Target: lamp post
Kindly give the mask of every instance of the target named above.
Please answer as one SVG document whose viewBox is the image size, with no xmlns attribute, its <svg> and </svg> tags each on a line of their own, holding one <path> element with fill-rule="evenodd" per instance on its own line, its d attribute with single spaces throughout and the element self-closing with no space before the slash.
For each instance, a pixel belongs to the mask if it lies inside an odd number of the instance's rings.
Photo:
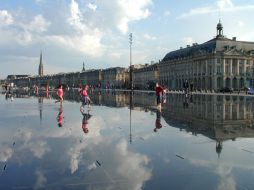
<svg viewBox="0 0 254 190">
<path fill-rule="evenodd" d="M 133 91 L 133 87 L 132 74 L 132 34 L 131 32 L 129 36 L 130 50 L 130 90 Z"/>
</svg>

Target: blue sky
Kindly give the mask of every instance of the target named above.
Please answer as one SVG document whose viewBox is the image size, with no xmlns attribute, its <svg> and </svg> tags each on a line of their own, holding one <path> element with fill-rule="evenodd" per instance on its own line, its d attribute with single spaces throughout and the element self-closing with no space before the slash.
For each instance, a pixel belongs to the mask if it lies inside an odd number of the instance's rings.
<svg viewBox="0 0 254 190">
<path fill-rule="evenodd" d="M 83 60 L 87 69 L 117 67 L 115 66 L 128 67 L 129 63 L 129 34 L 133 32 L 133 43 L 132 48 L 133 52 L 133 64 L 143 64 L 161 60 L 169 52 L 193 43 L 202 43 L 211 39 L 216 35 L 216 26 L 220 18 L 224 28 L 224 33 L 228 38 L 237 37 L 237 40 L 254 42 L 254 27 L 253 22 L 254 0 L 149 0 L 35 0 L 0 0 L 0 78 L 4 78 L 9 74 L 27 74 L 34 75 L 38 74 L 38 69 L 40 50 L 43 54 L 44 74 L 81 71 Z"/>
</svg>

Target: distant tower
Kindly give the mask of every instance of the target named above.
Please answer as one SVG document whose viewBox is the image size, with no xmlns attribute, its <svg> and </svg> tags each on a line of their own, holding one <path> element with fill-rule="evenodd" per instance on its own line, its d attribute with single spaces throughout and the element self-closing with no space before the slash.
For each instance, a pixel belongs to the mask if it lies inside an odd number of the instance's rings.
<svg viewBox="0 0 254 190">
<path fill-rule="evenodd" d="M 83 61 L 83 65 L 82 72 L 85 72 L 85 65 Z"/>
<path fill-rule="evenodd" d="M 43 76 L 43 70 L 42 57 L 42 51 L 40 54 L 40 62 L 39 66 L 38 73 L 39 76 Z"/>
<path fill-rule="evenodd" d="M 223 27 L 220 20 L 219 19 L 219 23 L 217 25 L 217 38 L 220 37 L 224 37 L 223 34 Z"/>
</svg>

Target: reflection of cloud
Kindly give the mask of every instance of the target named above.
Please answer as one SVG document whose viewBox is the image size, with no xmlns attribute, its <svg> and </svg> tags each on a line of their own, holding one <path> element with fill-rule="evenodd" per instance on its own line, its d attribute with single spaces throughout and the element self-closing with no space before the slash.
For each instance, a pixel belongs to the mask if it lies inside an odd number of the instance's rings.
<svg viewBox="0 0 254 190">
<path fill-rule="evenodd" d="M 5 146 L 1 147 L 0 148 L 0 161 L 2 162 L 6 162 L 10 157 L 11 159 L 12 153 L 13 155 L 13 150 L 9 147 Z"/>
<path fill-rule="evenodd" d="M 220 177 L 219 182 L 217 189 L 218 190 L 235 190 L 236 188 L 236 183 L 232 175 L 232 167 L 230 164 L 226 165 L 225 163 L 218 165 L 215 164 L 215 163 L 208 160 L 201 160 L 195 159 L 191 159 L 189 160 L 191 164 L 201 167 L 206 167 L 212 169 L 214 169 L 214 173 L 215 173 Z"/>
<path fill-rule="evenodd" d="M 22 129 L 22 131 L 18 131 L 15 135 L 15 137 L 14 135 L 16 141 L 19 141 L 25 143 L 29 141 L 30 141 L 30 140 L 32 136 L 32 132 L 30 131 L 28 130 L 30 129 Z"/>
<path fill-rule="evenodd" d="M 35 186 L 34 184 L 34 189 L 40 189 L 44 188 L 47 181 L 47 180 L 42 172 L 42 171 L 37 170 L 35 173 L 37 178 L 36 181 Z"/>
<path fill-rule="evenodd" d="M 123 139 L 116 147 L 117 157 L 119 164 L 120 165 L 116 166 L 117 172 L 119 174 L 123 177 L 128 181 L 128 188 L 131 189 L 135 190 L 142 189 L 143 183 L 151 178 L 151 172 L 149 169 L 145 168 L 145 165 L 147 165 L 149 161 L 148 157 L 140 154 L 138 153 L 133 153 L 128 151 L 127 146 L 127 142 Z"/>
<path fill-rule="evenodd" d="M 220 177 L 220 183 L 218 185 L 217 189 L 220 190 L 235 190 L 236 188 L 236 183 L 231 173 L 232 169 L 231 167 L 218 166 L 216 169 L 216 174 L 217 172 Z"/>
<path fill-rule="evenodd" d="M 50 147 L 48 146 L 46 142 L 40 141 L 38 141 L 34 143 L 31 142 L 29 145 L 30 149 L 34 154 L 37 158 L 42 158 L 42 157 L 45 153 L 50 151 Z"/>
</svg>

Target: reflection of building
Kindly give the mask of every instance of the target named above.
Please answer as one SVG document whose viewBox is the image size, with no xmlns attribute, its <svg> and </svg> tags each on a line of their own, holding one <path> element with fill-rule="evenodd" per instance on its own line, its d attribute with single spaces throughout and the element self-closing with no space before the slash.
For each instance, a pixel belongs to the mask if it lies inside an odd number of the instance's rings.
<svg viewBox="0 0 254 190">
<path fill-rule="evenodd" d="M 169 125 L 191 132 L 195 135 L 198 134 L 202 134 L 216 141 L 216 150 L 219 154 L 222 148 L 222 142 L 229 139 L 233 140 L 239 137 L 254 137 L 254 107 L 253 98 L 245 96 L 227 96 L 205 95 L 194 95 L 191 97 L 186 98 L 183 94 L 176 94 L 168 96 L 167 104 L 164 108 L 162 114 L 165 120 Z M 188 104 L 188 106 L 184 106 L 184 102 Z"/>
<path fill-rule="evenodd" d="M 194 89 L 209 90 L 217 90 L 223 87 L 228 87 L 237 90 L 242 88 L 245 86 L 254 86 L 254 43 L 250 42 L 236 41 L 237 38 L 229 39 L 223 36 L 223 28 L 221 23 L 219 22 L 217 26 L 217 36 L 214 38 L 202 44 L 194 44 L 185 48 L 181 48 L 178 50 L 170 52 L 166 55 L 159 66 L 160 74 L 160 82 L 172 89 L 183 89 L 183 82 L 186 80 L 193 83 Z"/>
</svg>

